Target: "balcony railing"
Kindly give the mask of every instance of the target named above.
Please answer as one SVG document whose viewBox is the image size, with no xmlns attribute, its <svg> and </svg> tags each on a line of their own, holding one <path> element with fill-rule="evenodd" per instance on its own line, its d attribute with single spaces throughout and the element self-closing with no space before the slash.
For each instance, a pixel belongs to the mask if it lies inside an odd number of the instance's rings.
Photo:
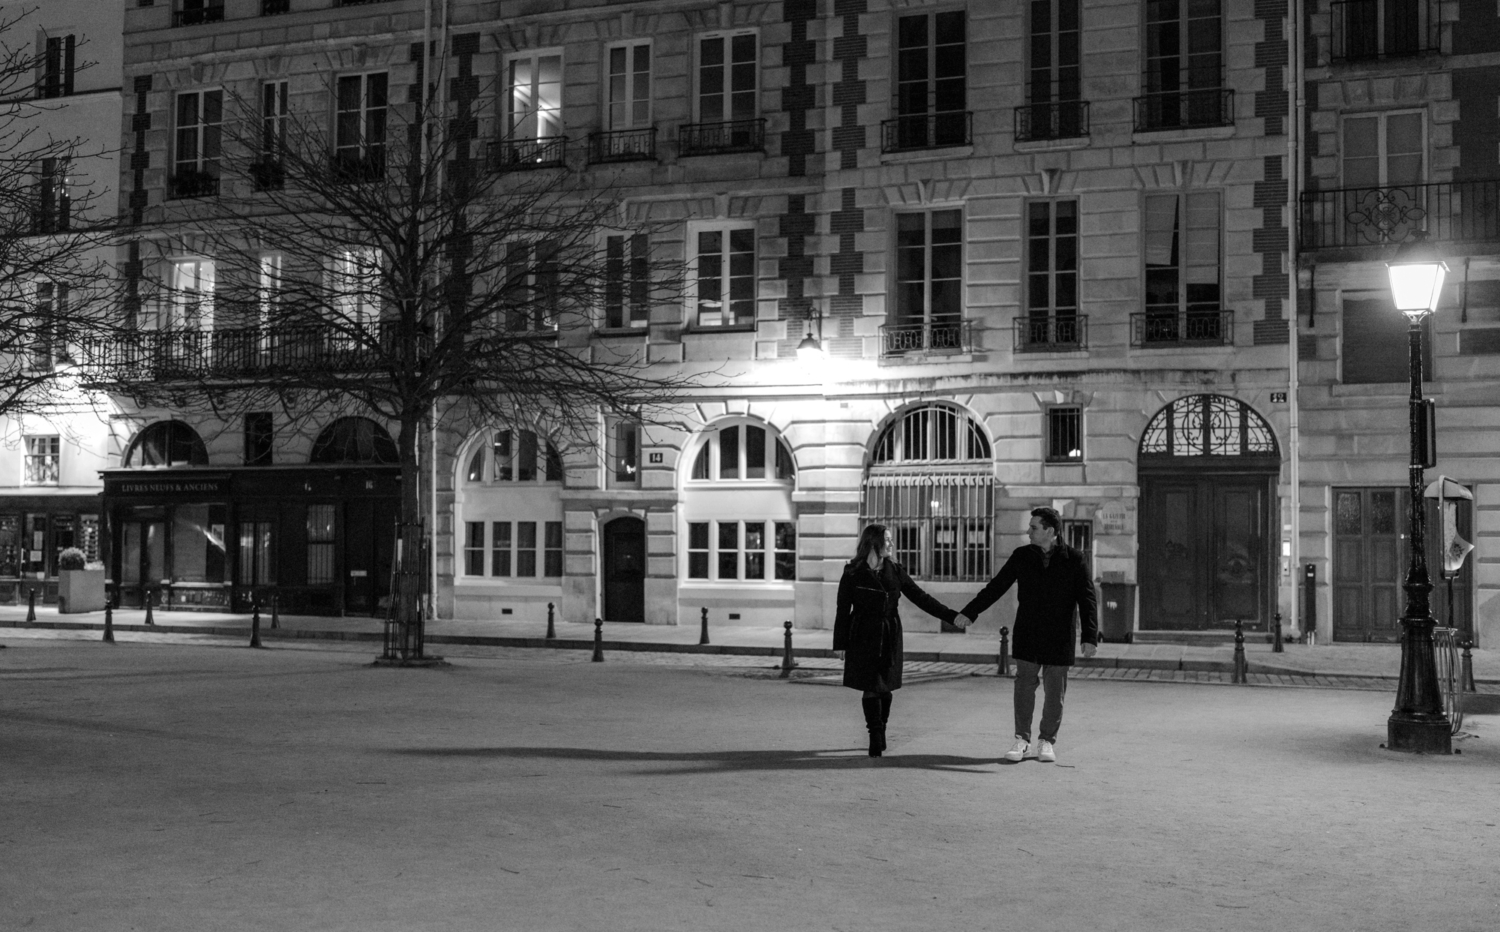
<svg viewBox="0 0 1500 932">
<path fill-rule="evenodd" d="M 1190 308 L 1185 311 L 1174 309 L 1150 310 L 1131 314 L 1131 343 L 1132 347 L 1199 346 L 1231 345 L 1233 341 L 1233 311 L 1216 308 Z"/>
<path fill-rule="evenodd" d="M 1234 91 L 1225 87 L 1197 90 L 1183 90 L 1155 93 L 1134 98 L 1135 117 L 1134 130 L 1139 132 L 1174 129 L 1228 126 L 1234 124 Z"/>
<path fill-rule="evenodd" d="M 248 172 L 252 180 L 254 190 L 259 192 L 276 190 L 280 190 L 285 185 L 285 166 L 280 160 L 270 157 L 262 157 L 249 164 Z"/>
<path fill-rule="evenodd" d="M 1336 0 L 1331 4 L 1332 22 L 1332 39 L 1331 58 L 1335 61 L 1363 61 L 1420 56 L 1440 52 L 1440 18 L 1437 0 Z"/>
<path fill-rule="evenodd" d="M 1043 317 L 1022 316 L 1014 319 L 1014 351 L 1019 352 L 1063 352 L 1083 349 L 1087 344 L 1087 315 L 1082 315 Z"/>
<path fill-rule="evenodd" d="M 886 153 L 946 147 L 964 146 L 972 144 L 972 111 L 952 111 L 939 113 L 905 115 L 882 121 L 882 151 Z"/>
<path fill-rule="evenodd" d="M 880 328 L 882 340 L 882 356 L 886 357 L 922 354 L 926 353 L 955 354 L 973 352 L 973 326 L 971 321 L 939 321 L 935 322 L 909 323 L 884 325 Z"/>
<path fill-rule="evenodd" d="M 566 136 L 551 136 L 532 139 L 512 139 L 493 142 L 488 146 L 488 164 L 491 172 L 504 172 L 564 166 L 566 151 Z"/>
<path fill-rule="evenodd" d="M 168 198 L 197 198 L 218 196 L 219 190 L 219 179 L 216 175 L 200 170 L 182 170 L 169 177 Z"/>
<path fill-rule="evenodd" d="M 1490 179 L 1380 188 L 1352 188 L 1304 192 L 1301 198 L 1301 247 L 1310 249 L 1389 245 L 1403 243 L 1420 231 L 1432 242 L 1500 242 L 1500 179 Z"/>
<path fill-rule="evenodd" d="M 261 0 L 261 16 L 268 16 L 289 13 L 291 8 L 291 0 Z"/>
<path fill-rule="evenodd" d="M 765 119 L 747 119 L 714 123 L 683 124 L 679 131 L 679 155 L 684 156 L 695 156 L 744 152 L 764 151 Z"/>
<path fill-rule="evenodd" d="M 656 159 L 656 132 L 654 128 L 592 133 L 589 137 L 589 163 L 594 164 L 616 162 L 652 160 Z"/>
<path fill-rule="evenodd" d="M 1064 101 L 1048 103 L 1035 103 L 1016 107 L 1014 113 L 1015 139 L 1019 142 L 1063 139 L 1083 137 L 1089 135 L 1089 103 L 1085 101 Z"/>
<path fill-rule="evenodd" d="M 363 150 L 348 149 L 334 153 L 330 164 L 335 180 L 346 183 L 369 183 L 377 180 L 385 173 L 385 162 L 383 146 L 370 145 Z"/>
<path fill-rule="evenodd" d="M 224 7 L 221 3 L 193 8 L 173 11 L 172 26 L 177 27 L 197 25 L 224 21 Z"/>
</svg>

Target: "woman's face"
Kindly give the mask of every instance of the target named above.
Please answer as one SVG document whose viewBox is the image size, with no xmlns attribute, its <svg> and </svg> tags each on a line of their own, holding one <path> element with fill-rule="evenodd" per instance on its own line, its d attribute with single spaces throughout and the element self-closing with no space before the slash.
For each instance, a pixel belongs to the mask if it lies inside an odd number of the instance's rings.
<svg viewBox="0 0 1500 932">
<path fill-rule="evenodd" d="M 877 543 L 875 547 L 875 552 L 877 556 L 884 558 L 888 556 L 893 544 L 893 537 L 888 530 Z"/>
</svg>

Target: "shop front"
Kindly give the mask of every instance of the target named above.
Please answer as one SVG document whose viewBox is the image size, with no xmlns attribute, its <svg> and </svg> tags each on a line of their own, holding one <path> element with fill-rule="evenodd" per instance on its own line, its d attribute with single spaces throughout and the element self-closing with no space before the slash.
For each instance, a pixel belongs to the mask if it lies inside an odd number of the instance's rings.
<svg viewBox="0 0 1500 932">
<path fill-rule="evenodd" d="M 267 610 L 274 596 L 282 613 L 376 615 L 385 607 L 399 504 L 399 467 L 371 465 L 334 467 L 277 467 L 206 470 L 201 468 L 104 471 L 104 501 L 109 547 L 106 563 L 117 590 L 117 604 L 134 608 L 150 603 L 164 609 L 248 612 L 257 602 Z"/>
<path fill-rule="evenodd" d="M 56 603 L 57 595 L 59 554 L 67 548 L 76 547 L 83 551 L 87 562 L 100 560 L 100 502 L 98 494 L 6 495 L 0 499 L 0 604 L 25 604 L 34 590 L 38 604 Z"/>
</svg>

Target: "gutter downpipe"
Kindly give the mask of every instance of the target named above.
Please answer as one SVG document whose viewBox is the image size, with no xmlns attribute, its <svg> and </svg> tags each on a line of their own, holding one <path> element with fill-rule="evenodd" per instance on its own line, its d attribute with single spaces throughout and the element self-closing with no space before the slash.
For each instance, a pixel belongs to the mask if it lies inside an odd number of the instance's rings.
<svg viewBox="0 0 1500 932">
<path fill-rule="evenodd" d="M 1302 28 L 1304 20 L 1303 0 L 1289 0 L 1288 69 L 1290 114 L 1287 130 L 1288 230 L 1288 305 L 1290 312 L 1288 351 L 1288 430 L 1290 491 L 1289 514 L 1290 533 L 1289 560 L 1291 602 L 1289 614 L 1291 630 L 1306 634 L 1301 625 L 1299 593 L 1302 577 L 1300 544 L 1301 526 L 1299 329 L 1300 317 L 1298 302 L 1299 283 L 1298 246 L 1300 193 L 1304 182 L 1300 147 L 1305 109 L 1305 82 L 1303 62 Z"/>
</svg>

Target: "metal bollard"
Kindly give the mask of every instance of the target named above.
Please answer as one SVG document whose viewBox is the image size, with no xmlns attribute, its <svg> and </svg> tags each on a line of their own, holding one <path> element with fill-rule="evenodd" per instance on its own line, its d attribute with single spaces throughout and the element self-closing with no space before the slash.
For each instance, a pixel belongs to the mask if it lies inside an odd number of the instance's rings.
<svg viewBox="0 0 1500 932">
<path fill-rule="evenodd" d="M 1461 683 L 1460 690 L 1464 692 L 1477 692 L 1477 685 L 1474 678 L 1472 653 L 1473 640 L 1464 640 L 1461 658 Z"/>
<path fill-rule="evenodd" d="M 25 623 L 34 623 L 36 620 L 35 603 L 36 599 L 36 590 L 33 588 L 28 591 L 28 608 L 27 615 L 25 619 Z"/>
<path fill-rule="evenodd" d="M 997 676 L 1009 676 L 1009 632 L 1008 627 L 1002 626 L 1000 630 L 1000 638 L 999 647 Z"/>
<path fill-rule="evenodd" d="M 1244 648 L 1243 622 L 1238 619 L 1235 623 L 1235 644 L 1233 662 L 1232 682 L 1238 684 L 1247 683 L 1247 667 Z"/>
<path fill-rule="evenodd" d="M 708 609 L 704 606 L 701 610 L 701 622 L 700 645 L 710 645 L 708 626 Z"/>
<path fill-rule="evenodd" d="M 271 601 L 271 611 L 270 628 L 275 629 L 279 628 L 279 593 L 273 593 Z"/>
<path fill-rule="evenodd" d="M 602 646 L 602 619 L 596 618 L 592 662 L 603 662 L 604 658 Z"/>
<path fill-rule="evenodd" d="M 552 640 L 556 638 L 554 615 L 554 603 L 549 602 L 547 606 L 547 628 L 545 636 L 546 640 Z"/>
<path fill-rule="evenodd" d="M 793 657 L 792 632 L 793 624 L 790 620 L 784 623 L 784 649 L 780 677 L 788 678 L 795 664 Z"/>
<path fill-rule="evenodd" d="M 104 626 L 102 640 L 109 643 L 115 643 L 113 627 L 112 607 L 107 600 L 104 612 Z"/>
<path fill-rule="evenodd" d="M 251 637 L 249 645 L 252 648 L 258 648 L 262 647 L 260 636 L 260 612 L 258 600 L 252 603 L 252 616 Z"/>
<path fill-rule="evenodd" d="M 1284 653 L 1282 616 L 1280 612 L 1276 612 L 1274 618 L 1274 641 L 1272 651 L 1275 653 Z"/>
<path fill-rule="evenodd" d="M 143 593 L 146 605 L 144 624 L 150 626 L 155 624 L 153 614 L 153 608 L 154 598 L 153 591 L 149 589 L 143 589 Z"/>
</svg>

